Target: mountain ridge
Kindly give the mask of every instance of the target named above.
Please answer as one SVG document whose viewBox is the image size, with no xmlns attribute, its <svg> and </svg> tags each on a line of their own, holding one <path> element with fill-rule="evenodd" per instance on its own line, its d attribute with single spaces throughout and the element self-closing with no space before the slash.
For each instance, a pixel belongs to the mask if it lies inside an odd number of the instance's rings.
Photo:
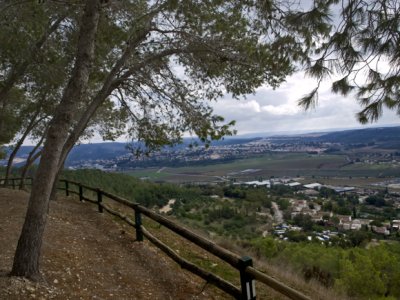
<svg viewBox="0 0 400 300">
<path fill-rule="evenodd" d="M 345 145 L 358 144 L 372 145 L 385 149 L 396 149 L 400 148 L 400 126 L 394 126 L 390 127 L 376 127 L 361 129 L 352 129 L 340 131 L 320 132 L 313 132 L 300 134 L 286 135 L 280 135 L 247 137 L 240 135 L 232 137 L 227 137 L 222 140 L 212 142 L 210 146 L 220 146 L 245 144 L 262 139 L 266 139 L 274 143 L 297 142 L 321 142 L 340 143 Z M 68 157 L 66 164 L 67 166 L 76 161 L 93 160 L 106 160 L 113 159 L 117 157 L 131 154 L 132 152 L 127 146 L 133 144 L 121 142 L 104 142 L 102 143 L 87 143 L 78 145 L 74 147 Z M 163 148 L 163 151 L 175 151 L 184 149 L 197 142 L 200 148 L 202 144 L 198 139 L 190 138 L 184 138 L 182 143 L 171 147 L 167 146 Z M 22 146 L 16 157 L 22 159 L 26 158 L 29 153 L 33 148 L 33 146 Z M 134 143 L 134 147 L 142 144 Z M 7 162 L 3 159 L 2 163 L 3 165 Z"/>
</svg>

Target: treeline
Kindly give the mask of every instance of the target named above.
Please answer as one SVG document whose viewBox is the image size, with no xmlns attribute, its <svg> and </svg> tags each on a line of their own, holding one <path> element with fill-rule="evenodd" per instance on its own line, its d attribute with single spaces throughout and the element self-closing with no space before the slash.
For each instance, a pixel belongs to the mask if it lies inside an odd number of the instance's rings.
<svg viewBox="0 0 400 300">
<path fill-rule="evenodd" d="M 165 206 L 169 199 L 179 196 L 181 190 L 178 186 L 171 184 L 159 184 L 143 181 L 140 180 L 132 176 L 118 173 L 109 173 L 98 170 L 91 170 L 83 169 L 71 171 L 64 170 L 62 173 L 61 178 L 68 179 L 72 181 L 76 181 L 93 187 L 97 187 L 103 189 L 103 190 L 123 197 L 127 199 L 141 204 L 147 207 L 160 207 Z"/>
</svg>

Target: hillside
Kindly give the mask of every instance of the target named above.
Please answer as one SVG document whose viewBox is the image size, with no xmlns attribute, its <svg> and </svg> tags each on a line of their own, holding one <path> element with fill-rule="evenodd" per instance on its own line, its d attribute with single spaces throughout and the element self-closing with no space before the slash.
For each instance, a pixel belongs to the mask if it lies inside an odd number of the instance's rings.
<svg viewBox="0 0 400 300">
<path fill-rule="evenodd" d="M 365 129 L 349 130 L 338 132 L 333 132 L 325 134 L 319 137 L 315 138 L 315 140 L 327 142 L 349 144 L 362 143 L 366 144 L 370 143 L 374 143 L 385 148 L 398 148 L 400 144 L 399 140 L 400 134 L 400 127 L 382 127 L 378 128 L 371 128 Z"/>
<path fill-rule="evenodd" d="M 12 260 L 27 204 L 28 193 L 6 189 L 0 189 L 0 230 L 6 234 L 0 234 L 0 299 L 25 299 L 29 298 L 48 299 L 201 299 L 232 299 L 226 294 L 195 276 L 186 272 L 146 240 L 142 243 L 135 242 L 135 231 L 130 227 L 108 214 L 98 214 L 96 206 L 78 202 L 76 197 L 64 197 L 60 195 L 57 201 L 51 202 L 50 213 L 46 230 L 43 251 L 42 274 L 47 282 L 40 284 L 34 284 L 24 279 L 7 277 L 6 273 L 11 269 Z M 162 240 L 184 258 L 230 281 L 238 287 L 239 281 L 237 270 L 184 239 L 170 232 L 165 227 L 151 222 L 146 217 L 143 224 L 158 238 Z M 313 299 L 346 299 L 342 295 L 338 296 L 315 282 L 308 282 L 293 273 L 287 265 L 271 265 L 264 260 L 258 260 L 259 254 L 247 248 L 240 248 L 227 239 L 220 241 L 220 245 L 242 255 L 251 255 L 255 260 L 255 265 L 264 272 L 308 295 L 313 295 Z M 259 283 L 256 289 L 260 299 L 288 299 L 275 291 Z"/>
<path fill-rule="evenodd" d="M 61 198 L 57 201 L 51 203 L 50 213 L 43 248 L 42 272 L 48 284 L 34 284 L 22 279 L 8 278 L 5 273 L 11 269 L 12 260 L 27 204 L 27 193 L 0 188 L 0 299 L 68 299 L 183 299 L 224 299 L 226 296 L 219 296 L 204 286 L 204 282 L 193 275 L 182 270 L 177 265 L 167 258 L 154 247 L 150 246 L 147 242 L 135 243 L 132 231 L 113 220 L 110 216 L 98 214 L 93 206 Z"/>
</svg>

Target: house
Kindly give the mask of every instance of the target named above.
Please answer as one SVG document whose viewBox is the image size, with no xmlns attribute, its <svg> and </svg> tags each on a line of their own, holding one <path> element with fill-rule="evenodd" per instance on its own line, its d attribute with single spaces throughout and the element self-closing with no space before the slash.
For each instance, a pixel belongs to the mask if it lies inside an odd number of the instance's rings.
<svg viewBox="0 0 400 300">
<path fill-rule="evenodd" d="M 351 223 L 352 220 L 351 215 L 347 216 L 348 215 L 337 215 L 337 216 L 339 220 L 339 224 L 346 223 Z"/>
<path fill-rule="evenodd" d="M 289 182 L 291 183 L 287 183 L 286 185 L 292 188 L 298 188 L 302 186 L 301 183 L 297 182 Z"/>
<path fill-rule="evenodd" d="M 330 189 L 331 189 L 340 194 L 344 194 L 346 193 L 355 191 L 355 187 L 346 187 L 330 186 L 325 186 Z"/>
<path fill-rule="evenodd" d="M 312 221 L 316 222 L 323 221 L 323 218 L 324 214 L 318 213 L 312 216 Z"/>
<path fill-rule="evenodd" d="M 366 219 L 359 219 L 361 223 L 361 225 L 369 226 L 369 224 L 374 220 Z"/>
<path fill-rule="evenodd" d="M 304 185 L 305 188 L 310 189 L 320 189 L 323 185 L 319 183 L 310 183 L 312 184 L 308 184 Z"/>
<path fill-rule="evenodd" d="M 326 212 L 318 211 L 317 213 L 312 216 L 312 220 L 315 222 L 322 221 L 324 220 L 324 216 L 332 217 L 333 215 L 333 213 L 331 212 Z"/>
<path fill-rule="evenodd" d="M 255 181 L 245 182 L 242 184 L 255 187 L 258 186 L 267 186 L 265 187 L 270 188 L 271 186 L 271 184 L 270 180 L 266 180 L 262 181 Z"/>
<path fill-rule="evenodd" d="M 307 207 L 305 208 L 303 208 L 301 212 L 301 213 L 305 215 L 309 215 L 311 216 L 316 214 L 316 211 L 313 209 L 311 209 Z"/>
<path fill-rule="evenodd" d="M 344 230 L 350 230 L 351 228 L 351 220 L 352 222 L 351 216 L 339 215 L 337 215 L 337 216 L 339 220 L 339 227 L 340 227 Z"/>
<path fill-rule="evenodd" d="M 342 223 L 338 225 L 344 230 L 350 230 L 351 228 L 351 222 L 342 222 Z"/>
<path fill-rule="evenodd" d="M 390 233 L 390 231 L 385 227 L 384 226 L 380 227 L 376 226 L 372 226 L 372 231 L 378 234 L 389 235 Z"/>
<path fill-rule="evenodd" d="M 315 211 L 320 211 L 321 209 L 321 205 L 315 203 L 313 204 Z"/>
<path fill-rule="evenodd" d="M 394 230 L 399 231 L 400 229 L 400 220 L 393 220 L 392 223 L 392 227 L 391 225 L 392 230 Z"/>
<path fill-rule="evenodd" d="M 360 220 L 361 219 L 354 219 L 351 223 L 351 228 L 349 229 L 354 230 L 360 230 L 362 228 L 362 224 Z"/>
<path fill-rule="evenodd" d="M 306 200 L 295 200 L 293 204 L 293 207 L 296 207 L 300 209 L 300 211 L 305 208 L 308 208 L 308 204 Z"/>
</svg>

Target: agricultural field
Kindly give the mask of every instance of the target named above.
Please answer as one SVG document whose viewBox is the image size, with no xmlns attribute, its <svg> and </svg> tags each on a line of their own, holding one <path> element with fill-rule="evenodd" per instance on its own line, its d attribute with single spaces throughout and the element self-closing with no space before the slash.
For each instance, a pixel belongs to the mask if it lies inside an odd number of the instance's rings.
<svg viewBox="0 0 400 300">
<path fill-rule="evenodd" d="M 312 181 L 316 180 L 338 182 L 349 184 L 349 178 L 353 182 L 368 184 L 376 182 L 378 177 L 396 177 L 400 176 L 400 165 L 384 164 L 375 165 L 367 164 L 349 164 L 347 155 L 335 155 L 312 155 L 305 153 L 271 153 L 260 156 L 247 159 L 241 159 L 228 163 L 210 164 L 198 166 L 151 168 L 132 170 L 127 173 L 136 177 L 145 178 L 154 181 L 162 181 L 182 183 L 183 182 L 208 182 L 239 181 L 256 180 L 274 177 L 302 177 L 307 181 Z"/>
</svg>

